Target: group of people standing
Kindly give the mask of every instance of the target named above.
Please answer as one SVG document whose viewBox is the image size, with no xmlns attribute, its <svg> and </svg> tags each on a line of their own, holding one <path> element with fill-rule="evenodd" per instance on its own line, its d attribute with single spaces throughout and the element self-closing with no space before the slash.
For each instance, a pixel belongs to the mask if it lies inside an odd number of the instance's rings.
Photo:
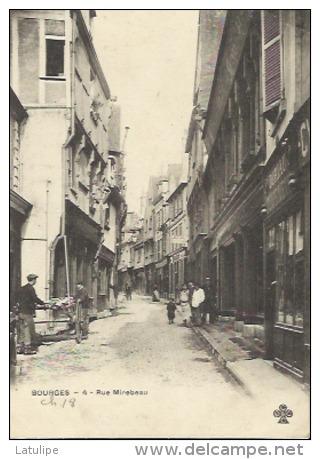
<svg viewBox="0 0 320 459">
<path fill-rule="evenodd" d="M 194 325 L 198 326 L 207 323 L 207 318 L 209 315 L 209 323 L 212 324 L 217 320 L 218 314 L 216 303 L 216 298 L 213 287 L 210 281 L 210 277 L 207 277 L 203 289 L 198 282 L 189 281 L 187 284 L 185 284 L 177 291 L 176 298 L 172 296 L 167 304 L 167 307 L 169 323 L 173 323 L 176 308 L 182 314 L 183 325 L 188 326 L 189 322 Z"/>
</svg>

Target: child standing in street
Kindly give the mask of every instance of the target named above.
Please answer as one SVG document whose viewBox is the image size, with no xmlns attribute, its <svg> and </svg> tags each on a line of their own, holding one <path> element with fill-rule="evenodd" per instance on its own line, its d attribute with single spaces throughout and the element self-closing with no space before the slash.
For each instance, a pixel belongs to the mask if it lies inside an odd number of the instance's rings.
<svg viewBox="0 0 320 459">
<path fill-rule="evenodd" d="M 174 323 L 176 306 L 174 299 L 174 298 L 171 294 L 169 297 L 169 301 L 167 304 L 167 313 L 169 324 L 173 324 Z"/>
</svg>

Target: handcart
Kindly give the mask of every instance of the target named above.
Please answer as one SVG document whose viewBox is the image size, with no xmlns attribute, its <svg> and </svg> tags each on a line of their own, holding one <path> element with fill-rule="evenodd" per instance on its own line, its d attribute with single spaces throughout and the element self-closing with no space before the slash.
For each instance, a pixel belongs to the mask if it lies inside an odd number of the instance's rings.
<svg viewBox="0 0 320 459">
<path fill-rule="evenodd" d="M 69 298 L 54 298 L 42 305 L 37 307 L 36 312 L 35 325 L 36 331 L 39 337 L 39 341 L 43 342 L 50 341 L 56 341 L 75 338 L 77 343 L 81 343 L 82 337 L 82 325 L 83 321 L 82 316 L 82 309 L 80 301 L 71 297 Z"/>
</svg>

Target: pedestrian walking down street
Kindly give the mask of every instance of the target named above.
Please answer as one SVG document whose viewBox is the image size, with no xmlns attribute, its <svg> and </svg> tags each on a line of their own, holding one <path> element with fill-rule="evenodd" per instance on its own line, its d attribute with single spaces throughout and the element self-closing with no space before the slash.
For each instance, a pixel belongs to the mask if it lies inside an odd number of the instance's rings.
<svg viewBox="0 0 320 459">
<path fill-rule="evenodd" d="M 44 305 L 44 301 L 37 297 L 34 286 L 36 283 L 38 275 L 34 274 L 29 274 L 27 277 L 27 284 L 21 287 L 18 292 L 17 297 L 19 316 L 19 321 L 17 341 L 17 353 L 19 354 L 32 355 L 37 353 L 38 349 L 38 343 L 35 329 L 34 318 L 36 309 L 36 305 Z"/>
<path fill-rule="evenodd" d="M 179 309 L 182 316 L 182 324 L 186 326 L 187 326 L 187 323 L 190 318 L 191 314 L 191 310 L 189 300 L 189 291 L 186 284 L 184 284 L 180 292 L 179 297 Z"/>
<path fill-rule="evenodd" d="M 173 324 L 174 322 L 175 317 L 176 305 L 174 300 L 174 296 L 170 295 L 169 297 L 169 301 L 167 304 L 167 313 L 169 324 Z"/>
<path fill-rule="evenodd" d="M 132 292 L 131 285 L 128 283 L 127 283 L 125 288 L 125 292 L 127 301 L 132 300 Z"/>
<path fill-rule="evenodd" d="M 90 302 L 88 292 L 83 283 L 80 279 L 77 283 L 77 291 L 75 296 L 75 300 L 80 302 L 81 308 L 82 331 L 82 339 L 86 339 L 88 338 L 89 330 L 89 308 Z"/>
<path fill-rule="evenodd" d="M 201 320 L 202 324 L 206 324 L 207 322 L 207 317 L 209 314 L 209 323 L 212 324 L 215 322 L 216 318 L 216 310 L 215 299 L 214 288 L 212 284 L 209 276 L 207 276 L 204 288 L 205 299 L 203 305 L 203 310 Z"/>
<path fill-rule="evenodd" d="M 199 326 L 201 323 L 201 311 L 202 305 L 205 300 L 205 296 L 204 291 L 199 285 L 198 283 L 195 283 L 194 286 L 195 287 L 192 295 L 192 308 L 191 306 L 192 319 L 193 325 Z"/>
<path fill-rule="evenodd" d="M 160 300 L 160 295 L 159 290 L 157 286 L 158 285 L 154 285 L 153 291 L 152 294 L 152 301 L 155 302 L 159 302 Z"/>
</svg>

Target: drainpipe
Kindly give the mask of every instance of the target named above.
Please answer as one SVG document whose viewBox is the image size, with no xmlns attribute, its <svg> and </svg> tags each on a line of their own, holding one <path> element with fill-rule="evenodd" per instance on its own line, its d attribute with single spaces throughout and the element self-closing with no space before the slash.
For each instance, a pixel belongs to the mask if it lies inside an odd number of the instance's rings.
<svg viewBox="0 0 320 459">
<path fill-rule="evenodd" d="M 48 269 L 48 255 L 49 249 L 48 242 L 49 232 L 48 234 L 49 222 L 49 186 L 51 182 L 50 180 L 47 180 L 46 189 L 46 214 L 45 227 L 46 241 L 45 262 L 45 268 L 46 266 L 45 273 L 45 300 L 48 300 L 49 289 L 48 284 L 49 279 L 48 278 L 49 274 Z"/>
<path fill-rule="evenodd" d="M 217 241 L 217 271 L 216 290 L 216 298 L 217 308 L 219 312 L 221 309 L 221 252 L 220 243 L 221 242 Z"/>
<path fill-rule="evenodd" d="M 62 161 L 61 165 L 62 169 L 62 182 L 61 205 L 62 212 L 60 220 L 60 232 L 52 242 L 49 247 L 50 255 L 49 280 L 49 298 L 53 297 L 53 283 L 54 277 L 55 253 L 57 245 L 60 240 L 64 240 L 66 259 L 67 261 L 67 243 L 65 231 L 66 222 L 65 207 L 65 198 L 67 187 L 67 172 L 66 168 L 67 160 L 66 153 L 75 134 L 75 121 L 74 104 L 75 82 L 75 52 L 74 48 L 75 36 L 75 29 L 73 17 L 73 13 L 69 10 L 66 10 L 65 20 L 66 24 L 71 24 L 70 59 L 70 76 L 66 83 L 70 82 L 70 123 L 68 131 L 68 136 L 62 147 L 62 156 L 61 154 Z M 68 283 L 69 275 L 68 262 L 66 265 L 66 269 L 67 285 Z M 68 298 L 70 295 L 70 284 L 68 287 Z"/>
</svg>

